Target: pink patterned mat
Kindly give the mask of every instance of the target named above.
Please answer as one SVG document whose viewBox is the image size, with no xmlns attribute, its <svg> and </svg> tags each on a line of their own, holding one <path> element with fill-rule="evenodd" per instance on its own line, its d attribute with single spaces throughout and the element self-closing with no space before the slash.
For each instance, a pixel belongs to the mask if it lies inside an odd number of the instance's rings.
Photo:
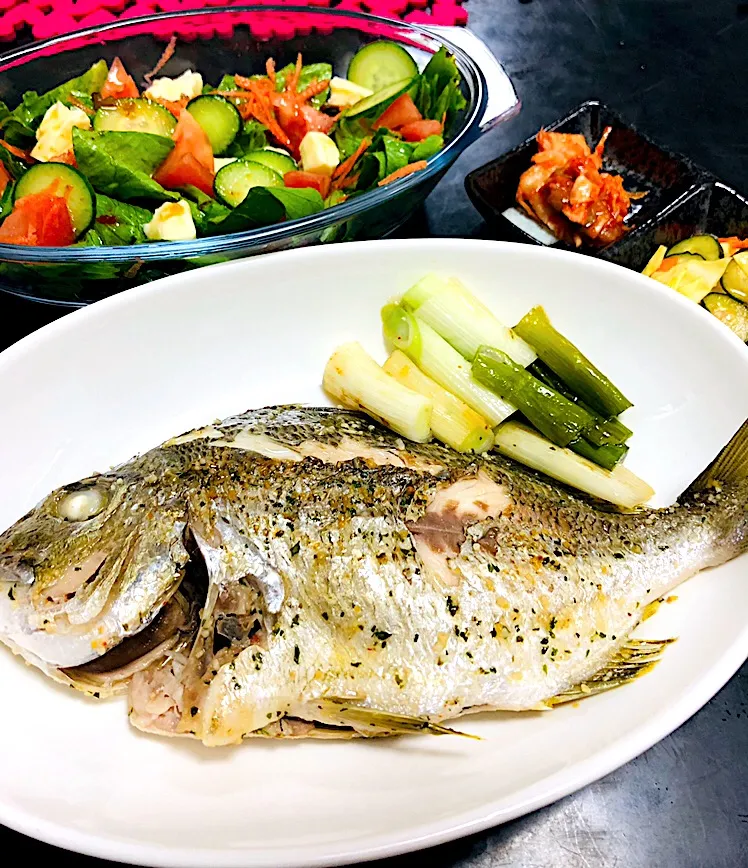
<svg viewBox="0 0 748 868">
<path fill-rule="evenodd" d="M 125 19 L 165 12 L 223 6 L 245 5 L 249 3 L 261 4 L 263 0 L 238 0 L 231 2 L 224 0 L 0 0 L 0 41 L 13 41 L 24 28 L 29 28 L 35 39 L 44 39 L 68 33 L 81 28 L 98 26 Z M 308 6 L 331 7 L 347 11 L 364 12 L 423 25 L 466 25 L 468 16 L 458 0 L 340 0 L 311 0 Z M 276 4 L 284 0 L 273 0 Z"/>
</svg>

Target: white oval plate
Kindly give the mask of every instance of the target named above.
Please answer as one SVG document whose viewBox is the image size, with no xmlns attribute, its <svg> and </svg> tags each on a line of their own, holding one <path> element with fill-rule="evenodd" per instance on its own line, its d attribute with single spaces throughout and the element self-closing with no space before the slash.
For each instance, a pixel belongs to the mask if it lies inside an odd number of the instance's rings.
<svg viewBox="0 0 748 868">
<path fill-rule="evenodd" d="M 327 356 L 336 344 L 356 337 L 383 359 L 378 319 L 380 304 L 430 270 L 458 275 L 511 324 L 533 304 L 544 303 L 556 324 L 589 353 L 636 402 L 630 421 L 637 432 L 630 465 L 653 482 L 661 500 L 671 500 L 687 462 L 692 476 L 748 414 L 748 350 L 709 314 L 652 281 L 592 258 L 526 246 L 441 239 L 348 244 L 295 251 L 199 270 L 145 286 L 67 316 L 0 355 L 0 394 L 4 423 L 0 432 L 0 523 L 4 528 L 53 487 L 106 467 L 195 425 L 265 403 L 324 401 L 318 382 Z M 487 715 L 467 719 L 463 726 L 483 740 L 423 737 L 371 742 L 246 743 L 235 749 L 207 749 L 193 742 L 143 736 L 128 726 L 124 701 L 97 704 L 54 684 L 1 649 L 0 669 L 3 697 L 0 724 L 0 822 L 50 843 L 101 857 L 162 867 L 322 866 L 386 856 L 443 842 L 519 816 L 587 784 L 644 751 L 692 715 L 723 685 L 748 655 L 748 586 L 743 558 L 691 580 L 646 626 L 647 636 L 680 636 L 656 670 L 626 688 L 545 714 Z"/>
</svg>

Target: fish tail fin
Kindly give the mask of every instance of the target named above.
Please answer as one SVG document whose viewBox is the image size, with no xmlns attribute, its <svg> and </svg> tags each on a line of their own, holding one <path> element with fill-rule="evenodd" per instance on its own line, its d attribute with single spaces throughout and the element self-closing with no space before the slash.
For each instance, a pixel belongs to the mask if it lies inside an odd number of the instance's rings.
<svg viewBox="0 0 748 868">
<path fill-rule="evenodd" d="M 415 717 L 373 709 L 356 704 L 356 700 L 347 700 L 343 698 L 324 698 L 309 704 L 314 711 L 314 718 L 325 724 L 352 729 L 362 736 L 380 736 L 423 733 L 435 735 L 456 735 L 476 739 L 480 737 L 443 726 L 424 717 Z"/>
<path fill-rule="evenodd" d="M 690 490 L 697 491 L 719 484 L 726 485 L 735 485 L 748 480 L 748 419 L 715 459 L 690 486 Z"/>
<path fill-rule="evenodd" d="M 661 658 L 666 648 L 676 640 L 672 639 L 662 640 L 629 639 L 606 665 L 589 679 L 562 692 L 546 701 L 546 705 L 550 707 L 572 702 L 622 686 L 631 682 L 652 669 Z"/>
<path fill-rule="evenodd" d="M 748 550 L 748 419 L 713 462 L 689 488 L 687 494 L 713 513 L 711 520 L 718 532 L 719 542 L 705 566 L 716 566 Z M 718 494 L 719 499 L 713 497 Z"/>
</svg>

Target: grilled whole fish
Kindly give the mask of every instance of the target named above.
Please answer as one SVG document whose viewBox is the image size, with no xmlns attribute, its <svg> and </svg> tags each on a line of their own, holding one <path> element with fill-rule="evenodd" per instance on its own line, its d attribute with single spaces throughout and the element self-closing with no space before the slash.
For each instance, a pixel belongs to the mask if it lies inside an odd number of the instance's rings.
<svg viewBox="0 0 748 868">
<path fill-rule="evenodd" d="M 234 743 L 249 735 L 335 737 L 447 730 L 442 722 L 479 709 L 535 710 L 623 683 L 656 660 L 664 645 L 629 638 L 650 603 L 696 572 L 729 559 L 748 548 L 748 483 L 731 463 L 732 481 L 690 493 L 674 508 L 625 514 L 610 511 L 496 455 L 463 456 L 437 444 L 409 445 L 363 416 L 345 411 L 288 406 L 262 409 L 183 435 L 107 473 L 58 489 L 0 537 L 0 638 L 29 662 L 93 695 L 128 689 L 131 721 L 144 730 L 171 735 L 193 735 L 210 745 Z"/>
</svg>

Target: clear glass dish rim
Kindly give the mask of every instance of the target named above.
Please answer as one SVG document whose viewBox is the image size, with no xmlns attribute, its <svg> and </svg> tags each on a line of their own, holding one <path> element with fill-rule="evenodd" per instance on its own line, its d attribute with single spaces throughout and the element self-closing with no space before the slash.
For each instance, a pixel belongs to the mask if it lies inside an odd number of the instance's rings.
<svg viewBox="0 0 748 868">
<path fill-rule="evenodd" d="M 422 170 L 336 206 L 308 217 L 243 232 L 185 241 L 159 242 L 130 245 L 72 248 L 68 247 L 36 247 L 0 244 L 0 261 L 31 263 L 65 263 L 147 261 L 159 261 L 192 258 L 241 250 L 322 229 L 374 208 L 397 193 L 401 193 L 418 186 L 438 172 L 470 143 L 465 140 L 481 119 L 487 103 L 487 84 L 482 71 L 463 49 L 425 27 L 366 13 L 320 7 L 272 4 L 250 5 L 245 6 L 217 7 L 177 11 L 125 19 L 107 24 L 78 30 L 0 54 L 0 65 L 25 58 L 30 59 L 41 50 L 66 44 L 80 38 L 123 29 L 137 25 L 188 17 L 238 13 L 269 12 L 337 17 L 396 27 L 444 44 L 472 74 L 477 94 L 458 133 Z"/>
</svg>

